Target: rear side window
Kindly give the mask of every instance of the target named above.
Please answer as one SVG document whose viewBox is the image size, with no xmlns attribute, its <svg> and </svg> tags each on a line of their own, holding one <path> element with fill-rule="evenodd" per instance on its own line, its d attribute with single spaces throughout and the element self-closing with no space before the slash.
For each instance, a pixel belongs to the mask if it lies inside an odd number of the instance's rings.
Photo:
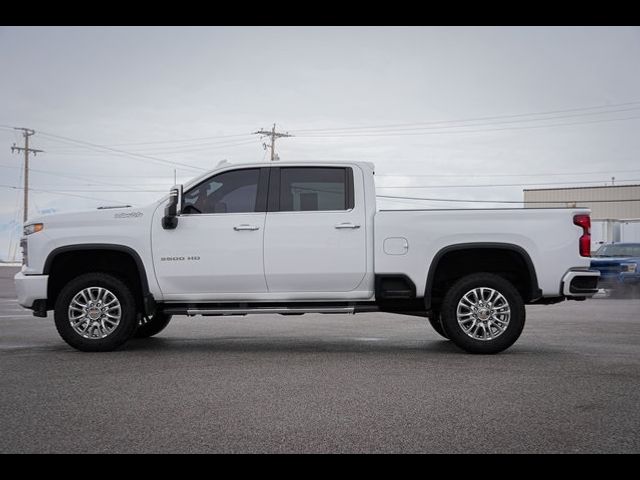
<svg viewBox="0 0 640 480">
<path fill-rule="evenodd" d="M 316 211 L 347 210 L 353 207 L 353 182 L 351 169 L 335 167 L 285 167 L 280 169 L 280 188 L 279 211 Z"/>
</svg>

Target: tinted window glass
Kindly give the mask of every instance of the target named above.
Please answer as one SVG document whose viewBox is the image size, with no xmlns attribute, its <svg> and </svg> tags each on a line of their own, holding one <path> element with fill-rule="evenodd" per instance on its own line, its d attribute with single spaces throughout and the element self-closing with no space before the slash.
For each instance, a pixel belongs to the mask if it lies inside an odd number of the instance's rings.
<svg viewBox="0 0 640 480">
<path fill-rule="evenodd" d="M 280 189 L 280 211 L 308 211 L 331 210 L 347 210 L 347 178 L 346 169 L 340 168 L 297 167 L 295 168 L 281 168 Z"/>
<path fill-rule="evenodd" d="M 259 169 L 246 169 L 226 172 L 215 176 L 188 191 L 184 196 L 183 212 L 187 214 L 200 213 L 232 213 L 255 212 L 259 174 Z"/>
</svg>

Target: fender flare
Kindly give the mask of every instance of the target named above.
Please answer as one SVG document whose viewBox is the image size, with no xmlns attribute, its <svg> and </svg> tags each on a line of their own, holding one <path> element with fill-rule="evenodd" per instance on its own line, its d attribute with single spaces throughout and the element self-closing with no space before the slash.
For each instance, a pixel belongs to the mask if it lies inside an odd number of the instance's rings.
<svg viewBox="0 0 640 480">
<path fill-rule="evenodd" d="M 57 256 L 63 253 L 86 250 L 95 250 L 116 251 L 124 253 L 130 256 L 134 261 L 137 268 L 140 284 L 142 290 L 143 302 L 146 314 L 152 314 L 155 307 L 155 302 L 153 296 L 150 292 L 146 269 L 138 253 L 132 248 L 124 245 L 112 244 L 84 243 L 86 244 L 79 244 L 67 245 L 53 249 L 48 255 L 44 263 L 43 272 L 44 275 L 49 275 L 54 261 Z"/>
<path fill-rule="evenodd" d="M 436 271 L 440 261 L 444 255 L 457 250 L 482 249 L 490 249 L 505 250 L 514 252 L 522 258 L 527 268 L 530 282 L 530 297 L 528 301 L 532 301 L 542 296 L 542 292 L 538 285 L 537 277 L 534 265 L 529 255 L 524 248 L 514 244 L 494 242 L 471 242 L 451 245 L 444 247 L 436 253 L 430 265 L 425 288 L 424 297 L 425 306 L 428 311 L 431 307 L 431 293 Z"/>
</svg>

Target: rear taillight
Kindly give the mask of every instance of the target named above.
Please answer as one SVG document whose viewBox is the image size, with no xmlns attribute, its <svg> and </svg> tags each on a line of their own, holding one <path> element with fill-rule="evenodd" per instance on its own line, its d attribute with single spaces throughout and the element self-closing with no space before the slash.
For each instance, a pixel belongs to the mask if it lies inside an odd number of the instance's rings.
<svg viewBox="0 0 640 480">
<path fill-rule="evenodd" d="M 573 223 L 583 229 L 583 234 L 579 240 L 579 252 L 581 256 L 586 257 L 590 257 L 591 244 L 591 240 L 590 229 L 591 225 L 590 216 L 582 214 L 583 215 L 575 215 L 573 219 Z"/>
</svg>

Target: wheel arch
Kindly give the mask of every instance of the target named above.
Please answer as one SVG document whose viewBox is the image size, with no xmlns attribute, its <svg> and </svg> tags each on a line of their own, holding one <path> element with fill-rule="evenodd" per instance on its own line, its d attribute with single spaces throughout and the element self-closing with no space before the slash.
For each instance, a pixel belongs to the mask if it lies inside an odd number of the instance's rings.
<svg viewBox="0 0 640 480">
<path fill-rule="evenodd" d="M 55 274 L 59 267 L 57 264 L 62 259 L 71 257 L 74 253 L 78 253 L 82 257 L 87 258 L 93 253 L 106 254 L 110 252 L 129 259 L 134 267 L 135 275 L 135 287 L 139 296 L 140 307 L 148 314 L 152 314 L 155 308 L 155 302 L 149 288 L 148 279 L 145 266 L 139 254 L 132 248 L 126 245 L 114 244 L 89 243 L 83 244 L 66 245 L 56 248 L 50 252 L 45 261 L 42 274 L 50 276 L 48 289 L 54 298 L 61 287 L 56 282 Z M 127 271 L 127 267 L 119 269 L 117 266 L 113 266 L 105 270 L 108 272 L 117 273 L 123 273 Z M 52 308 L 51 302 L 56 300 L 48 295 L 48 308 Z M 98 271 L 105 271 L 102 267 Z"/>
<path fill-rule="evenodd" d="M 434 286 L 441 272 L 438 268 L 447 266 L 447 260 L 455 257 L 456 254 L 462 255 L 477 252 L 485 252 L 490 251 L 494 254 L 511 256 L 514 258 L 519 258 L 526 269 L 526 281 L 519 289 L 524 301 L 529 302 L 542 296 L 542 292 L 539 287 L 536 274 L 535 267 L 529 255 L 523 247 L 514 244 L 495 242 L 473 242 L 450 245 L 442 248 L 434 256 L 428 271 L 424 295 L 425 309 L 430 310 L 437 301 L 437 296 L 434 303 Z M 473 268 L 468 268 L 465 274 L 474 273 Z M 498 272 L 491 272 L 490 268 L 489 273 L 500 273 Z"/>
</svg>

